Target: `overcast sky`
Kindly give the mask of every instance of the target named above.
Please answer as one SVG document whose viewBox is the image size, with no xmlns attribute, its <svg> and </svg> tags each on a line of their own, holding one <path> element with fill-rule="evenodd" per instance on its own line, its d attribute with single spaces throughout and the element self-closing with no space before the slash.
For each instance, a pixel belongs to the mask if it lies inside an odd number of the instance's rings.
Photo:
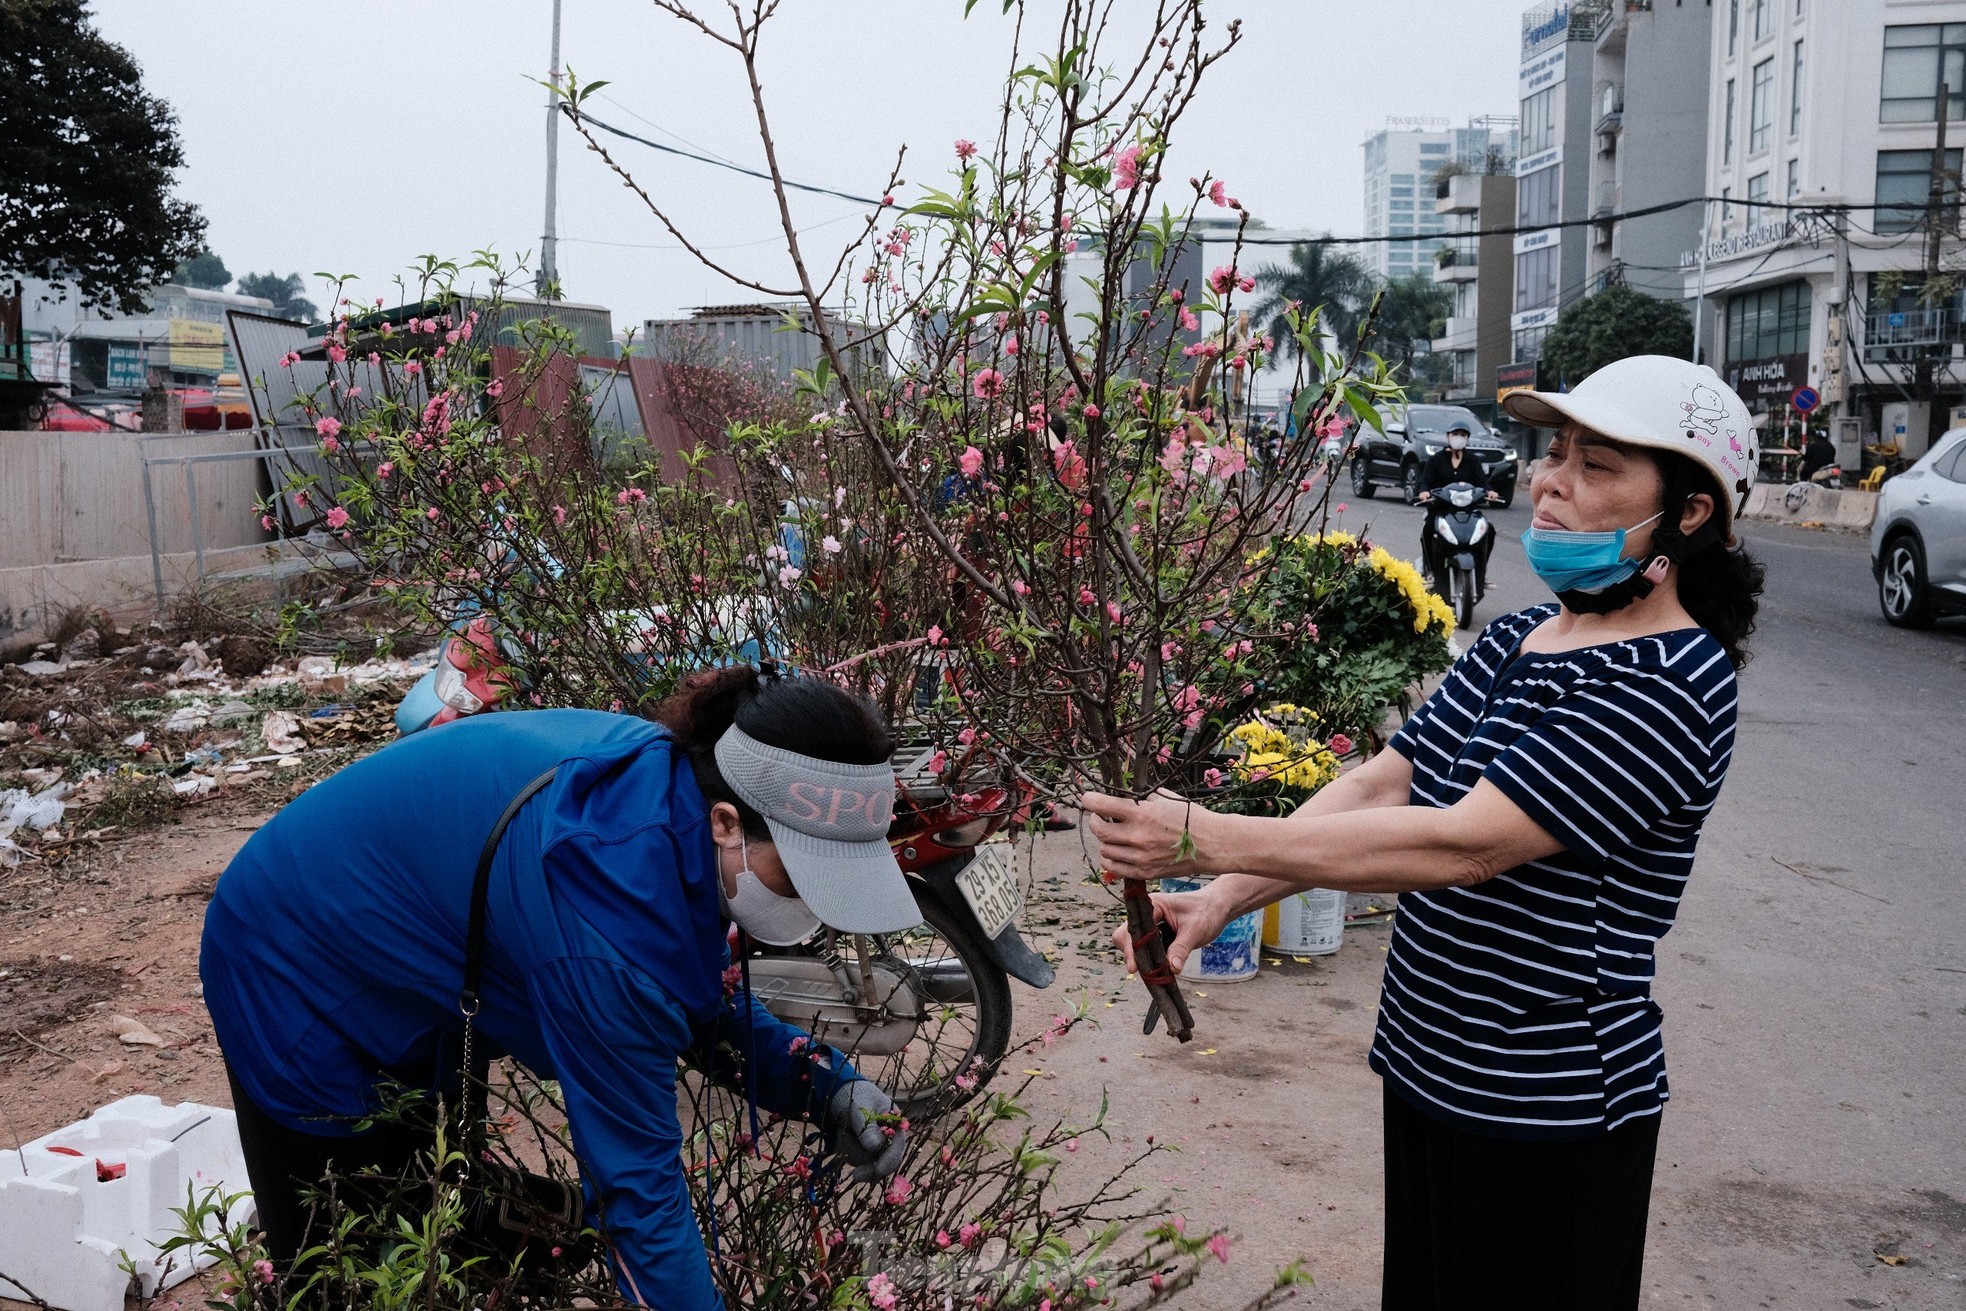
<svg viewBox="0 0 1966 1311">
<path fill-rule="evenodd" d="M 424 252 L 460 258 L 481 247 L 536 252 L 544 220 L 545 92 L 535 81 L 548 69 L 551 0 L 341 0 L 329 5 L 252 0 L 95 0 L 99 28 L 138 59 L 148 87 L 177 109 L 187 158 L 180 189 L 208 215 L 211 245 L 233 272 L 352 272 L 374 296 L 391 293 L 390 279 Z M 1361 142 L 1390 116 L 1514 114 L 1521 0 L 1215 0 L 1208 8 L 1218 29 L 1240 16 L 1244 40 L 1206 79 L 1196 108 L 1178 131 L 1170 177 L 1212 168 L 1256 216 L 1274 227 L 1362 231 Z M 898 147 L 910 147 L 904 175 L 917 184 L 942 182 L 957 137 L 987 140 L 1009 56 L 1011 23 L 987 0 L 964 22 L 962 0 L 787 0 L 765 35 L 764 77 L 781 163 L 791 178 L 876 195 Z M 639 0 L 563 0 L 562 61 L 584 80 L 610 80 L 590 112 L 641 134 L 755 166 L 762 156 L 735 57 Z M 560 150 L 560 272 L 568 298 L 609 305 L 618 328 L 701 304 L 750 297 L 694 262 L 564 125 Z M 768 281 L 786 270 L 767 184 L 622 141 L 619 156 L 692 235 L 740 271 Z M 861 206 L 805 195 L 794 211 L 815 242 L 848 235 Z"/>
</svg>

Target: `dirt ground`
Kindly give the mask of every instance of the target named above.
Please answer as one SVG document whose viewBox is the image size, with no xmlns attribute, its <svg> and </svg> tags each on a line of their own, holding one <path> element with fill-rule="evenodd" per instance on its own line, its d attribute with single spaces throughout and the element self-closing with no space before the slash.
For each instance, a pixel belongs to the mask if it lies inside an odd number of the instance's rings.
<svg viewBox="0 0 1966 1311">
<path fill-rule="evenodd" d="M 1389 930 L 1384 922 L 1356 922 L 1336 956 L 1269 961 L 1252 981 L 1189 988 L 1197 1031 L 1190 1045 L 1139 1033 L 1145 1000 L 1104 947 L 1118 904 L 1085 878 L 1079 834 L 1042 838 L 1031 866 L 1030 938 L 1061 962 L 1058 983 L 1044 994 L 1014 984 L 1017 1038 L 1035 1036 L 1082 997 L 1094 1022 L 1031 1057 L 1030 1110 L 1082 1122 L 1109 1096 L 1111 1143 L 1088 1138 L 1061 1178 L 1092 1180 L 1151 1137 L 1175 1147 L 1135 1175 L 1147 1197 L 1162 1197 L 1193 1226 L 1227 1226 L 1238 1239 L 1230 1258 L 1177 1302 L 1196 1311 L 1242 1307 L 1286 1261 L 1303 1260 L 1317 1281 L 1300 1304 L 1360 1311 L 1377 1306 L 1380 1265 L 1380 1083 L 1364 1065 Z M 1728 901 L 1725 914 L 1692 914 L 1671 941 L 1671 966 L 1661 977 L 1677 1097 L 1665 1119 L 1649 1247 L 1645 1307 L 1849 1307 L 1920 1311 L 1966 1306 L 1966 1206 L 1953 1191 L 1890 1172 L 1857 1140 L 1800 1143 L 1766 1107 L 1780 1072 L 1739 1069 L 1741 1015 L 1718 1011 L 1698 968 L 1736 932 L 1745 910 Z M 11 1137 L 32 1138 L 131 1092 L 226 1105 L 226 1083 L 197 984 L 197 950 L 205 899 L 234 850 L 308 779 L 268 777 L 187 803 L 169 824 L 69 844 L 58 861 L 28 861 L 0 874 L 0 1101 Z M 130 1047 L 115 1034 L 118 1016 L 143 1022 L 162 1044 Z M 1956 1139 L 1928 1149 L 1957 1159 Z M 1747 880 L 1731 896 L 1757 896 Z"/>
<path fill-rule="evenodd" d="M 265 796 L 231 796 L 192 807 L 180 821 L 70 859 L 58 872 L 24 866 L 1 886 L 0 937 L 0 1096 L 14 1135 L 25 1141 L 85 1117 L 96 1107 L 125 1094 L 150 1093 L 169 1103 L 187 1100 L 229 1105 L 226 1080 L 198 985 L 197 956 L 205 905 L 220 873 L 238 846 L 278 808 Z M 136 1019 L 164 1041 L 159 1047 L 124 1044 L 114 1028 L 118 1016 Z"/>
</svg>

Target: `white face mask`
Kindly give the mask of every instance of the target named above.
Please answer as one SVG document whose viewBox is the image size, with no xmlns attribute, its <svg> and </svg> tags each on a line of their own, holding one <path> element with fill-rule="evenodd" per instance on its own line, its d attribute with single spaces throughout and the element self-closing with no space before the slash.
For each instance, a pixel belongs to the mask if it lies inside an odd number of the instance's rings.
<svg viewBox="0 0 1966 1311">
<path fill-rule="evenodd" d="M 1468 443 L 1468 435 L 1458 433 L 1449 435 L 1446 439 L 1446 444 L 1449 449 L 1458 451 L 1465 449 Z"/>
<path fill-rule="evenodd" d="M 753 938 L 770 945 L 789 946 L 803 941 L 820 927 L 821 922 L 801 898 L 781 896 L 765 886 L 748 865 L 748 841 L 741 836 L 743 867 L 736 876 L 736 894 L 726 894 L 720 869 L 717 884 L 725 915 Z"/>
</svg>

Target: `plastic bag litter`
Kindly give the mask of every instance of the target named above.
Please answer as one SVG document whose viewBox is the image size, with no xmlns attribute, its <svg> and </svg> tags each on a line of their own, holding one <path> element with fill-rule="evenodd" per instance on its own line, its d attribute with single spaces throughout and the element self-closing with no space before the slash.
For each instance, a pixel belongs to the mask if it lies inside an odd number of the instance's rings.
<svg viewBox="0 0 1966 1311">
<path fill-rule="evenodd" d="M 73 792 L 73 785 L 65 781 L 56 783 L 38 793 L 29 793 L 22 789 L 0 790 L 0 836 L 7 836 L 22 828 L 39 831 L 59 825 L 65 812 L 67 799 Z"/>
<path fill-rule="evenodd" d="M 175 708 L 160 726 L 160 731 L 167 733 L 188 733 L 204 727 L 210 722 L 211 705 L 200 697 Z"/>
<path fill-rule="evenodd" d="M 274 711 L 267 714 L 260 724 L 260 735 L 270 751 L 280 755 L 294 754 L 306 749 L 306 742 L 300 732 L 298 718 L 288 711 Z"/>
</svg>

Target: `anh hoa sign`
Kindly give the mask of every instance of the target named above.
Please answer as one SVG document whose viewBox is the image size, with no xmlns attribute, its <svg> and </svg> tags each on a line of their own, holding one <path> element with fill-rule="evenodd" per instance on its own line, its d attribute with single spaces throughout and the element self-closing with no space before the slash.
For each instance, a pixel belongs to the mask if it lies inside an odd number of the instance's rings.
<svg viewBox="0 0 1966 1311">
<path fill-rule="evenodd" d="M 1736 257 L 1785 240 L 1793 234 L 1793 225 L 1789 220 L 1783 219 L 1746 230 L 1739 234 L 1709 242 L 1706 248 L 1706 258 L 1709 263 Z M 1697 248 L 1682 253 L 1679 266 L 1683 269 L 1697 267 L 1701 251 Z"/>
<path fill-rule="evenodd" d="M 1386 120 L 1387 130 L 1415 130 L 1444 129 L 1450 127 L 1450 120 L 1445 117 L 1421 116 L 1388 116 Z"/>
</svg>

